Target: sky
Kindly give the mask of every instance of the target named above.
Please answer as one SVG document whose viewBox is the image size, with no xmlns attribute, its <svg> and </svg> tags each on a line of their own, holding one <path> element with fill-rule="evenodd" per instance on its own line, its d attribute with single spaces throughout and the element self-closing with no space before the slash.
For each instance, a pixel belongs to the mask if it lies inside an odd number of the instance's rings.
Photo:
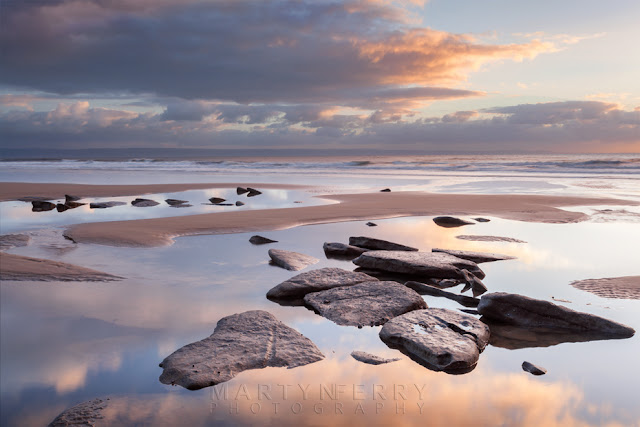
<svg viewBox="0 0 640 427">
<path fill-rule="evenodd" d="M 505 153 L 536 152 L 575 153 L 640 152 L 640 7 L 638 0 L 538 0 L 532 3 L 509 0 L 315 0 L 0 0 L 0 149 L 166 148 L 367 150 L 403 150 L 428 153 Z"/>
</svg>

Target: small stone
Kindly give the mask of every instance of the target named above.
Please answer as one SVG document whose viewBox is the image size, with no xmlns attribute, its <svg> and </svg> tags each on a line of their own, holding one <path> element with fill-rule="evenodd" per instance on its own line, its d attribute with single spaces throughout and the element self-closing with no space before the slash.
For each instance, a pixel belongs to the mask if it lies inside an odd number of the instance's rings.
<svg viewBox="0 0 640 427">
<path fill-rule="evenodd" d="M 148 199 L 137 198 L 131 202 L 132 205 L 136 207 L 150 207 L 155 206 L 160 204 L 156 201 Z"/>
<path fill-rule="evenodd" d="M 543 375 L 547 373 L 546 369 L 538 366 L 526 361 L 525 360 L 522 364 L 522 369 L 525 371 L 537 376 Z"/>
<path fill-rule="evenodd" d="M 75 202 L 82 199 L 81 197 L 65 194 L 65 204 L 67 204 L 70 202 Z"/>
<path fill-rule="evenodd" d="M 255 245 L 259 245 L 273 243 L 279 242 L 262 236 L 257 235 L 253 235 L 249 240 L 249 242 Z"/>
<path fill-rule="evenodd" d="M 208 199 L 212 204 L 218 204 L 222 203 L 226 201 L 226 199 L 217 197 L 213 197 Z"/>
<path fill-rule="evenodd" d="M 405 251 L 418 251 L 418 249 L 400 244 L 384 240 L 372 238 L 370 237 L 361 236 L 357 237 L 349 237 L 349 243 L 350 245 L 373 250 Z"/>
<path fill-rule="evenodd" d="M 243 206 L 246 204 L 241 201 L 236 201 L 235 204 L 235 206 L 239 206 L 237 207 Z"/>
<path fill-rule="evenodd" d="M 490 219 L 479 217 L 477 218 L 472 218 L 477 222 L 482 222 L 480 223 L 490 222 Z"/>
<path fill-rule="evenodd" d="M 439 226 L 448 228 L 453 227 L 458 227 L 466 225 L 471 225 L 475 223 L 468 221 L 456 217 L 444 216 L 434 217 L 433 221 Z"/>
</svg>

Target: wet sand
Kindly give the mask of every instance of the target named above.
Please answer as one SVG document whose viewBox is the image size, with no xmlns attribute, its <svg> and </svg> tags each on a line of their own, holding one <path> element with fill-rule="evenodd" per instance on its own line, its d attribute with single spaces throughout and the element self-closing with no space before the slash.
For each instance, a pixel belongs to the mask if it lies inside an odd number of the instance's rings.
<svg viewBox="0 0 640 427">
<path fill-rule="evenodd" d="M 0 280 L 27 281 L 104 281 L 119 280 L 120 277 L 111 275 L 106 273 L 66 263 L 43 259 L 35 258 L 0 252 Z"/>
</svg>

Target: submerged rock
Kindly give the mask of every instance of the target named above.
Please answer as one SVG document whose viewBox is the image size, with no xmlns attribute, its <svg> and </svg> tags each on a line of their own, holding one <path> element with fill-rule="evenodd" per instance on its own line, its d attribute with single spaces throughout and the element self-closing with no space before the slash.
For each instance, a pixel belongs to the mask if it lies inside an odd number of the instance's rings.
<svg viewBox="0 0 640 427">
<path fill-rule="evenodd" d="M 274 264 L 291 271 L 296 271 L 301 270 L 310 265 L 316 264 L 320 259 L 307 255 L 295 252 L 276 249 L 270 249 L 268 253 Z"/>
<path fill-rule="evenodd" d="M 59 212 L 63 212 L 69 209 L 66 205 L 58 203 L 57 205 L 56 203 L 56 210 Z"/>
<path fill-rule="evenodd" d="M 150 207 L 159 205 L 159 202 L 153 200 L 140 198 L 137 198 L 131 202 L 132 205 L 136 207 Z"/>
<path fill-rule="evenodd" d="M 323 245 L 323 249 L 325 253 L 328 257 L 331 256 L 343 258 L 348 258 L 352 259 L 369 250 L 367 249 L 335 242 L 325 242 Z"/>
<path fill-rule="evenodd" d="M 374 355 L 370 353 L 362 351 L 353 351 L 350 355 L 356 360 L 367 364 L 376 365 L 385 364 L 401 360 L 400 358 L 386 359 L 379 356 Z"/>
<path fill-rule="evenodd" d="M 31 239 L 29 235 L 23 234 L 7 234 L 5 235 L 0 235 L 0 250 L 6 250 L 11 249 L 17 247 L 23 247 L 29 244 Z"/>
<path fill-rule="evenodd" d="M 383 324 L 397 316 L 414 310 L 426 308 L 426 303 L 416 292 L 395 282 L 368 281 L 351 286 L 335 288 L 319 292 L 307 294 L 304 298 L 304 303 L 312 308 L 322 316 L 340 325 L 361 326 L 375 326 Z"/>
<path fill-rule="evenodd" d="M 109 201 L 107 202 L 96 202 L 90 203 L 89 207 L 92 209 L 102 209 L 109 208 L 117 206 L 122 206 L 127 204 L 125 202 L 117 201 Z"/>
<path fill-rule="evenodd" d="M 89 426 L 93 426 L 99 420 L 104 418 L 102 412 L 107 406 L 109 399 L 101 399 L 97 398 L 92 400 L 84 402 L 67 409 L 57 416 L 49 425 L 49 427 Z"/>
<path fill-rule="evenodd" d="M 323 268 L 301 273 L 285 281 L 274 287 L 267 292 L 267 298 L 272 299 L 290 299 L 301 298 L 310 293 L 322 291 L 337 287 L 350 286 L 364 282 L 377 281 L 377 279 L 366 274 L 349 271 L 338 268 Z"/>
<path fill-rule="evenodd" d="M 255 245 L 259 245 L 273 243 L 279 242 L 262 236 L 257 235 L 253 235 L 249 240 L 249 242 Z"/>
<path fill-rule="evenodd" d="M 481 280 L 473 274 L 465 269 L 461 269 L 462 273 L 465 278 L 466 285 L 462 291 L 463 292 L 469 289 L 471 289 L 474 297 L 477 297 L 483 294 L 488 290 Z"/>
<path fill-rule="evenodd" d="M 220 204 L 226 201 L 226 199 L 217 197 L 212 197 L 208 199 L 212 204 Z"/>
<path fill-rule="evenodd" d="M 230 380 L 242 371 L 270 367 L 283 367 L 294 368 L 321 360 L 325 357 L 308 338 L 281 322 L 268 312 L 260 310 L 255 310 L 224 317 L 219 321 L 212 335 L 202 340 L 186 345 L 165 358 L 159 366 L 164 369 L 159 379 L 164 384 L 179 385 L 191 390 L 195 390 L 215 385 Z"/>
<path fill-rule="evenodd" d="M 405 282 L 405 286 L 406 286 L 414 290 L 421 295 L 428 295 L 438 297 L 443 297 L 457 302 L 466 307 L 477 307 L 480 301 L 480 299 L 457 294 L 437 288 L 428 284 L 413 281 Z"/>
<path fill-rule="evenodd" d="M 32 211 L 35 212 L 41 212 L 48 211 L 52 210 L 56 208 L 56 204 L 51 202 L 45 201 L 32 201 Z"/>
<path fill-rule="evenodd" d="M 577 311 L 545 301 L 531 298 L 521 295 L 498 292 L 484 295 L 481 300 L 477 310 L 485 317 L 503 323 L 525 327 L 554 329 L 575 332 L 597 332 L 609 334 L 613 337 L 627 338 L 634 335 L 635 330 L 622 324 L 594 315 Z"/>
<path fill-rule="evenodd" d="M 377 224 L 372 222 L 368 222 L 364 225 L 366 225 L 370 227 L 377 226 Z"/>
<path fill-rule="evenodd" d="M 447 253 L 455 256 L 459 258 L 466 259 L 474 262 L 478 264 L 486 262 L 492 262 L 502 260 L 507 260 L 516 259 L 516 257 L 505 255 L 493 253 L 487 253 L 470 251 L 445 249 L 433 248 L 431 252 L 438 252 Z"/>
<path fill-rule="evenodd" d="M 388 241 L 362 236 L 357 237 L 349 237 L 349 245 L 355 246 L 372 250 L 406 251 L 418 251 L 418 249 L 400 244 Z"/>
<path fill-rule="evenodd" d="M 529 362 L 525 361 L 522 364 L 522 368 L 523 370 L 532 374 L 538 376 L 546 374 L 547 370 L 544 368 L 535 365 Z"/>
<path fill-rule="evenodd" d="M 482 278 L 486 275 L 474 262 L 458 258 L 454 256 L 444 253 L 422 252 L 390 251 L 370 251 L 364 253 L 357 258 L 353 260 L 355 264 L 364 268 L 378 270 L 395 273 L 433 278 L 466 280 L 460 269 L 466 269 L 478 277 Z"/>
<path fill-rule="evenodd" d="M 395 318 L 385 324 L 379 334 L 381 339 L 390 347 L 399 349 L 414 360 L 432 370 L 456 374 L 469 372 L 475 368 L 480 354 L 488 344 L 490 333 L 489 328 L 483 323 L 471 316 L 450 310 L 438 308 L 430 308 L 411 312 Z"/>
<path fill-rule="evenodd" d="M 448 228 L 451 227 L 458 227 L 466 225 L 473 225 L 474 222 L 464 220 L 460 218 L 448 216 L 441 216 L 433 218 L 433 221 L 439 226 Z"/>
<path fill-rule="evenodd" d="M 168 205 L 172 206 L 176 206 L 188 203 L 189 202 L 185 200 L 173 199 L 166 199 L 165 201 Z"/>
<path fill-rule="evenodd" d="M 528 242 L 517 239 L 508 237 L 495 236 L 477 235 L 460 235 L 455 237 L 458 239 L 470 241 L 496 242 L 524 243 Z"/>
</svg>

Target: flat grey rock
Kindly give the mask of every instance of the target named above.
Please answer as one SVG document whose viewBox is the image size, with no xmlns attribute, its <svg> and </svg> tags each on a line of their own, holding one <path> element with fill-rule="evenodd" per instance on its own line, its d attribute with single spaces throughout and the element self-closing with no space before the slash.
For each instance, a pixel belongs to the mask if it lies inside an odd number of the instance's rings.
<svg viewBox="0 0 640 427">
<path fill-rule="evenodd" d="M 538 376 L 546 374 L 547 370 L 545 368 L 541 367 L 538 366 L 526 361 L 525 360 L 522 364 L 522 368 L 523 370 L 532 374 L 536 376 Z"/>
<path fill-rule="evenodd" d="M 67 409 L 57 416 L 49 425 L 49 427 L 93 426 L 99 420 L 103 419 L 102 411 L 106 408 L 108 403 L 107 400 L 97 398 L 92 400 L 84 402 Z"/>
<path fill-rule="evenodd" d="M 208 199 L 212 204 L 220 204 L 226 201 L 226 199 L 217 197 L 212 197 Z"/>
<path fill-rule="evenodd" d="M 279 284 L 271 289 L 267 293 L 267 298 L 272 299 L 290 299 L 301 298 L 310 293 L 322 291 L 338 287 L 351 286 L 364 282 L 378 281 L 376 279 L 366 274 L 349 271 L 338 268 L 323 268 L 301 273 Z"/>
<path fill-rule="evenodd" d="M 131 202 L 132 205 L 136 207 L 151 207 L 159 205 L 159 202 L 153 200 L 147 199 L 137 198 Z"/>
<path fill-rule="evenodd" d="M 90 208 L 93 209 L 102 209 L 126 205 L 126 203 L 125 202 L 117 201 L 110 201 L 106 202 L 96 202 L 90 203 Z"/>
<path fill-rule="evenodd" d="M 475 223 L 470 221 L 464 220 L 460 218 L 448 216 L 440 216 L 434 218 L 433 221 L 439 226 L 448 228 L 453 227 L 458 227 L 466 225 L 472 225 Z"/>
<path fill-rule="evenodd" d="M 429 278 L 454 279 L 466 280 L 460 269 L 466 269 L 480 278 L 484 278 L 485 274 L 474 262 L 462 259 L 445 253 L 423 252 L 391 251 L 370 251 L 364 253 L 352 261 L 357 265 L 364 268 L 415 276 L 423 276 Z"/>
<path fill-rule="evenodd" d="M 276 249 L 270 249 L 268 253 L 274 264 L 291 271 L 298 271 L 303 269 L 310 265 L 316 264 L 320 259 L 307 255 L 295 252 Z"/>
<path fill-rule="evenodd" d="M 0 250 L 8 250 L 17 247 L 23 247 L 29 244 L 31 239 L 30 236 L 23 234 L 8 234 L 4 235 L 0 235 Z"/>
<path fill-rule="evenodd" d="M 370 353 L 362 351 L 354 351 L 350 354 L 354 359 L 363 363 L 374 365 L 386 364 L 389 363 L 401 360 L 400 358 L 385 359 L 379 356 L 374 355 Z"/>
<path fill-rule="evenodd" d="M 413 281 L 405 282 L 405 286 L 406 286 L 414 290 L 421 295 L 427 295 L 437 297 L 443 297 L 457 302 L 466 307 L 477 307 L 480 301 L 480 299 L 457 294 L 447 291 L 445 291 L 437 287 L 427 284 Z"/>
<path fill-rule="evenodd" d="M 544 328 L 575 332 L 595 332 L 608 334 L 612 337 L 627 338 L 634 335 L 635 330 L 622 324 L 591 314 L 575 311 L 565 307 L 557 305 L 547 301 L 539 300 L 516 294 L 497 292 L 484 295 L 478 306 L 479 313 L 490 319 L 507 324 L 533 328 Z"/>
<path fill-rule="evenodd" d="M 436 308 L 430 308 L 411 312 L 395 318 L 386 323 L 380 331 L 380 338 L 392 348 L 397 348 L 417 362 L 433 370 L 456 374 L 469 372 L 475 368 L 480 354 L 484 349 L 489 341 L 490 333 L 489 328 L 474 317 L 451 310 Z"/>
<path fill-rule="evenodd" d="M 397 316 L 418 309 L 426 308 L 426 303 L 416 292 L 396 282 L 384 281 L 368 281 L 351 286 L 334 288 L 324 291 L 307 294 L 304 298 L 305 305 L 310 306 L 322 316 L 340 325 L 359 326 L 375 326 L 380 325 Z"/>
<path fill-rule="evenodd" d="M 164 369 L 159 379 L 164 384 L 179 385 L 191 390 L 195 390 L 229 381 L 242 371 L 270 367 L 283 367 L 294 368 L 321 360 L 325 357 L 308 338 L 278 320 L 268 312 L 260 310 L 254 310 L 225 317 L 220 320 L 211 336 L 202 340 L 186 345 L 164 359 L 160 366 Z"/>
<path fill-rule="evenodd" d="M 189 202 L 185 200 L 173 199 L 166 199 L 165 202 L 171 206 L 176 206 L 188 203 Z"/>
<path fill-rule="evenodd" d="M 323 245 L 323 249 L 326 255 L 336 257 L 353 259 L 365 252 L 369 250 L 369 249 L 362 248 L 355 246 L 334 242 L 325 242 Z"/>
<path fill-rule="evenodd" d="M 274 240 L 258 235 L 253 235 L 249 240 L 249 242 L 255 245 L 260 245 L 265 244 L 276 243 L 279 241 Z"/>
<path fill-rule="evenodd" d="M 487 253 L 470 251 L 445 249 L 433 248 L 431 252 L 438 252 L 447 253 L 456 257 L 472 261 L 478 264 L 486 262 L 492 262 L 501 260 L 505 260 L 516 259 L 516 257 L 505 255 L 493 253 Z"/>
<path fill-rule="evenodd" d="M 496 242 L 524 243 L 528 242 L 520 240 L 514 238 L 497 236 L 479 235 L 460 235 L 455 237 L 458 239 L 470 241 Z"/>
<path fill-rule="evenodd" d="M 349 237 L 349 245 L 355 246 L 372 250 L 406 251 L 418 251 L 418 249 L 400 244 L 392 242 L 374 238 L 362 236 L 356 237 Z"/>
</svg>

